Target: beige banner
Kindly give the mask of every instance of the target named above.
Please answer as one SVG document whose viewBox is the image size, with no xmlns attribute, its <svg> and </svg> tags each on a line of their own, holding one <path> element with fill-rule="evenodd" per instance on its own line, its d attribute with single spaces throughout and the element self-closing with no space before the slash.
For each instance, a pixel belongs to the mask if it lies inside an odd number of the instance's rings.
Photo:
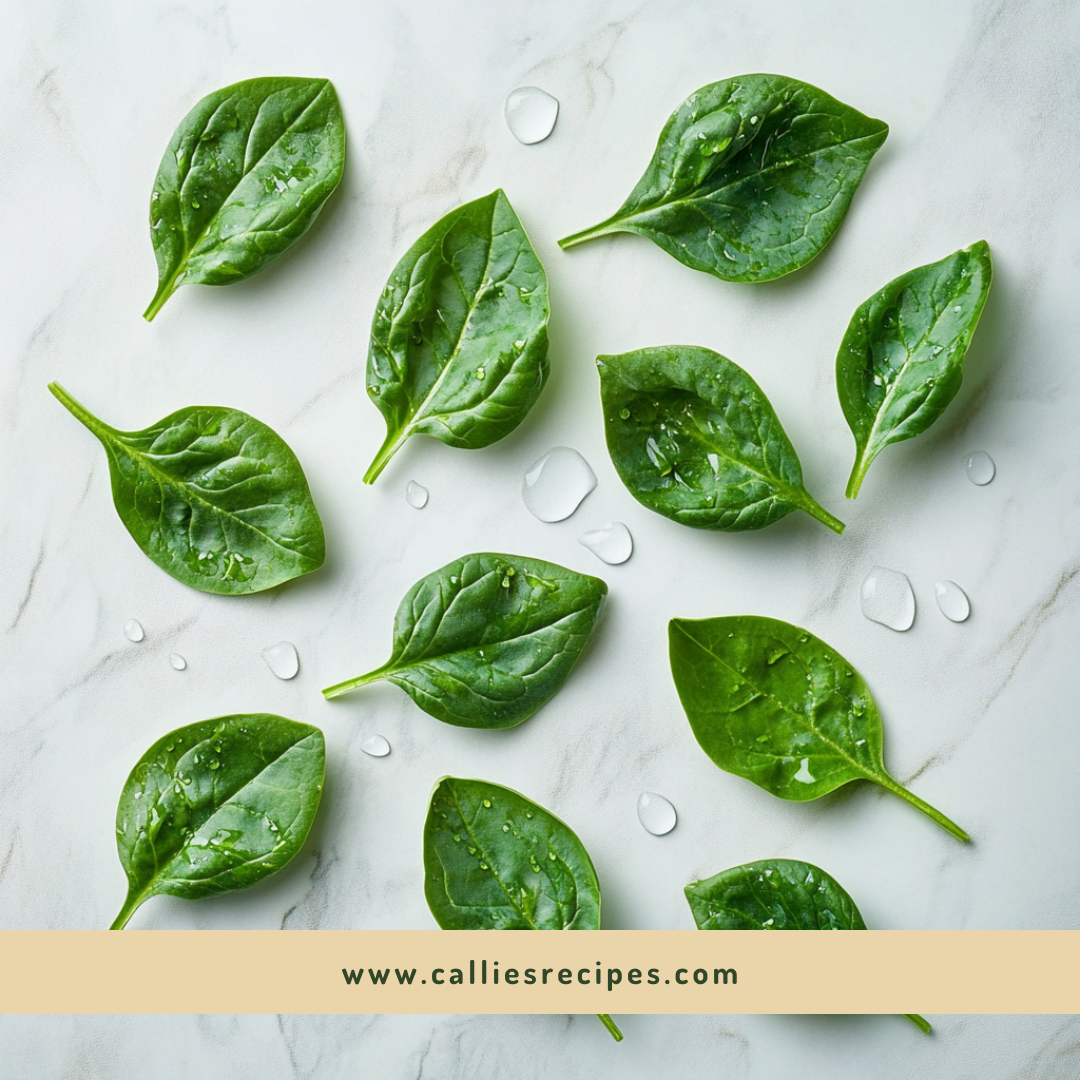
<svg viewBox="0 0 1080 1080">
<path fill-rule="evenodd" d="M 0 1010 L 6 1013 L 616 1013 L 1080 1013 L 1080 931 L 1027 931 L 778 933 L 673 931 L 536 932 L 434 931 L 123 931 L 0 931 Z"/>
</svg>

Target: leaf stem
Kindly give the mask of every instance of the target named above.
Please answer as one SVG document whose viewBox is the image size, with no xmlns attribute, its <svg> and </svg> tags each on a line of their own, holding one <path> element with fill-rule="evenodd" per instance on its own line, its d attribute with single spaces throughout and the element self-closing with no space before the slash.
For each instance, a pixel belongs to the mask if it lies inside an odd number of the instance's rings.
<svg viewBox="0 0 1080 1080">
<path fill-rule="evenodd" d="M 899 784 L 886 774 L 875 778 L 879 784 L 917 808 L 962 842 L 968 843 L 972 840 L 965 831 L 943 814 Z"/>
<path fill-rule="evenodd" d="M 132 886 L 119 913 L 109 929 L 114 930 L 120 930 L 124 928 L 136 910 L 146 898 L 146 891 L 137 893 Z"/>
<path fill-rule="evenodd" d="M 396 433 L 388 431 L 385 441 L 362 479 L 365 484 L 373 484 L 387 464 L 409 435 L 409 428 L 405 427 L 404 431 Z"/>
<path fill-rule="evenodd" d="M 327 700 L 347 693 L 353 690 L 383 678 L 384 667 L 371 672 L 331 686 L 320 691 Z"/>
<path fill-rule="evenodd" d="M 847 499 L 855 499 L 857 496 L 866 473 L 873 459 L 865 460 L 861 452 L 856 458 L 849 478 L 845 494 Z"/>
<path fill-rule="evenodd" d="M 932 1030 L 932 1026 L 925 1018 L 918 1014 L 900 1014 L 906 1019 L 910 1021 L 922 1031 L 929 1034 Z"/>
<path fill-rule="evenodd" d="M 96 435 L 100 435 L 103 430 L 112 431 L 68 393 L 59 383 L 54 381 L 49 383 L 47 388 L 68 410 L 75 417 Z"/>
<path fill-rule="evenodd" d="M 615 215 L 600 224 L 571 235 L 558 241 L 560 248 L 564 250 L 589 240 L 616 232 L 621 231 L 619 215 Z"/>
<path fill-rule="evenodd" d="M 616 1042 L 621 1042 L 624 1037 L 621 1031 L 612 1019 L 610 1015 L 606 1014 L 596 1014 L 598 1018 L 612 1035 Z"/>
<path fill-rule="evenodd" d="M 176 270 L 170 277 L 161 281 L 152 301 L 142 316 L 150 323 L 175 291 L 179 284 L 178 280 L 182 271 L 182 267 Z"/>
<path fill-rule="evenodd" d="M 840 535 L 844 532 L 845 524 L 822 507 L 808 493 L 803 491 L 805 498 L 799 502 L 803 510 Z"/>
</svg>

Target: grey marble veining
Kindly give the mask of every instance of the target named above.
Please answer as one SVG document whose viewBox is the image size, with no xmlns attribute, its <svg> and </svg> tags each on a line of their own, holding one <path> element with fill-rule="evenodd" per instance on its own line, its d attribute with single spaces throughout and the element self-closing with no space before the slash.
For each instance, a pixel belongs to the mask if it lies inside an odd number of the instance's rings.
<svg viewBox="0 0 1080 1080">
<path fill-rule="evenodd" d="M 1053 0 L 902 3 L 564 0 L 528 6 L 418 0 L 142 4 L 19 0 L 8 7 L 2 41 L 2 340 L 0 928 L 107 927 L 126 892 L 112 837 L 116 797 L 133 762 L 166 730 L 229 711 L 273 711 L 323 727 L 330 757 L 325 800 L 308 846 L 287 870 L 251 892 L 195 903 L 158 897 L 136 914 L 133 928 L 430 928 L 421 880 L 420 833 L 432 782 L 444 773 L 482 776 L 525 792 L 574 826 L 598 865 L 607 928 L 690 928 L 684 883 L 754 857 L 792 856 L 823 865 L 846 886 L 874 928 L 1080 929 L 1080 735 L 1073 692 L 1080 607 L 1080 307 L 1080 133 L 1080 6 Z M 1065 1017 L 941 1017 L 930 1040 L 893 1018 L 626 1017 L 620 1047 L 589 1017 L 337 1017 L 8 1018 L 0 1022 L 2 1076 L 356 1076 L 592 1075 L 613 1061 L 627 1078 L 700 1070 L 735 1077 L 881 1077 L 1062 1078 L 1077 1073 L 1078 1023 Z M 810 267 L 768 286 L 733 286 L 689 270 L 641 238 L 621 235 L 560 253 L 555 239 L 609 216 L 637 181 L 670 110 L 701 84 L 747 71 L 778 71 L 818 85 L 892 128 L 835 240 Z M 375 299 L 402 250 L 443 212 L 499 187 L 508 193 L 550 276 L 552 379 L 529 419 L 505 441 L 472 453 L 413 438 L 370 489 L 359 482 L 384 433 L 362 375 Z M 44 390 L 54 378 L 116 427 L 139 428 L 188 403 L 228 404 L 252 413 L 284 436 L 302 461 L 327 530 L 329 561 L 320 573 L 255 598 L 211 598 L 175 583 L 140 554 L 114 514 L 102 449 Z M 259 74 L 328 75 L 347 113 L 347 177 L 306 239 L 261 276 L 227 289 L 181 288 L 151 326 L 139 318 L 156 286 L 146 213 L 154 170 L 174 127 L 199 96 Z M 696 746 L 671 685 L 666 655 L 667 618 L 759 613 L 805 625 L 858 665 L 883 710 L 889 769 L 973 834 L 967 849 L 894 797 L 859 785 L 808 805 L 787 804 L 715 768 Z M 389 685 L 325 703 L 318 689 L 385 660 L 397 601 L 422 574 L 474 549 L 527 553 L 606 578 L 612 597 L 597 637 L 561 694 L 516 730 L 479 733 L 438 724 Z M 622 488 L 605 449 L 594 356 L 668 342 L 707 345 L 746 367 L 770 397 L 802 460 L 809 490 L 848 525 L 840 538 L 802 515 L 755 534 L 698 533 L 648 513 Z M 882 454 L 853 504 L 842 497 L 854 448 L 832 385 L 835 353 L 852 311 L 878 284 L 984 237 L 993 249 L 996 279 L 957 400 L 930 433 Z M 543 525 L 520 502 L 522 473 L 553 445 L 578 448 L 600 481 L 571 519 Z M 858 584 L 875 563 L 904 571 L 916 591 L 916 624 L 904 635 L 867 622 L 859 612 Z M 520 85 L 540 85 L 562 103 L 554 134 L 534 147 L 517 144 L 502 119 L 505 94 Z M 611 519 L 628 523 L 636 548 L 626 565 L 604 567 L 576 539 Z M 662 792 L 679 810 L 676 830 L 654 838 L 635 819 L 641 791 Z M 935 609 L 933 585 L 956 580 L 972 600 L 970 620 L 952 625 Z M 259 650 L 285 638 L 299 648 L 301 672 L 288 683 L 273 678 Z M 964 477 L 963 455 L 978 448 L 993 455 L 998 476 L 980 489 Z M 431 491 L 421 512 L 404 501 L 409 479 Z M 378 731 L 394 749 L 380 760 L 360 749 Z M 139 645 L 122 635 L 130 616 L 147 629 Z"/>
</svg>

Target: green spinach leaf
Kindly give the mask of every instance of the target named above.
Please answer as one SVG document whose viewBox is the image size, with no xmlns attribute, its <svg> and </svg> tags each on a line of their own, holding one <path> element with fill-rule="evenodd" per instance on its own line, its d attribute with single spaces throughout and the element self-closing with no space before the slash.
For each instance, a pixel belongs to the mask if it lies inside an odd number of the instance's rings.
<svg viewBox="0 0 1080 1080">
<path fill-rule="evenodd" d="M 784 859 L 768 859 L 737 866 L 709 878 L 687 885 L 684 891 L 698 928 L 702 930 L 866 930 L 866 925 L 853 900 L 834 878 L 816 866 L 799 861 Z M 931 1030 L 930 1024 L 918 1014 L 902 1014 L 927 1033 Z"/>
<path fill-rule="evenodd" d="M 540 394 L 548 374 L 547 348 L 548 296 L 545 272 L 505 194 L 499 190 L 451 211 L 427 231 L 399 261 L 378 303 L 371 331 L 367 372 L 368 393 L 385 417 L 388 435 L 363 480 L 372 484 L 399 447 L 413 434 L 428 434 L 453 447 L 475 449 L 489 445 L 510 433 L 524 418 Z"/>
<path fill-rule="evenodd" d="M 483 553 L 462 557 L 420 580 L 405 596 L 396 614 L 392 656 L 385 666 L 322 691 L 329 699 L 381 678 L 401 687 L 425 712 L 449 724 L 466 727 L 509 728 L 527 720 L 562 687 L 595 627 L 608 589 L 603 581 L 543 561 L 517 556 Z"/>
<path fill-rule="evenodd" d="M 479 780 L 443 777 L 433 791 L 424 830 L 425 897 L 436 921 L 442 929 L 533 930 L 597 930 L 600 926 L 600 891 L 595 869 L 581 841 L 566 824 L 542 807 L 509 788 Z M 608 1015 L 599 1017 L 618 1042 L 623 1035 Z"/>
<path fill-rule="evenodd" d="M 938 418 L 960 389 L 965 353 L 979 321 L 991 285 L 992 265 L 988 243 L 981 241 L 938 262 L 911 270 L 890 282 L 858 307 L 844 336 L 836 361 L 836 384 L 841 405 L 856 442 L 857 453 L 846 492 L 848 498 L 855 498 L 870 464 L 886 446 L 921 434 Z"/>
<path fill-rule="evenodd" d="M 345 153 L 344 123 L 336 92 L 328 79 L 258 78 L 231 85 L 202 99 L 180 123 L 162 159 L 151 198 L 151 235 L 159 271 L 159 288 L 144 316 L 150 322 L 180 284 L 228 285 L 260 271 L 297 241 L 310 227 L 342 177 Z"/>
<path fill-rule="evenodd" d="M 103 423 L 54 382 L 48 388 L 101 442 L 108 456 L 114 502 L 121 520 L 144 553 L 172 577 L 201 591 L 231 595 L 258 592 L 319 568 L 325 559 L 324 533 L 301 466 L 285 442 L 267 426 L 239 410 L 209 406 L 186 407 L 143 431 L 121 432 Z"/>
<path fill-rule="evenodd" d="M 799 508 L 840 533 L 845 525 L 822 508 L 805 489 L 798 457 L 766 396 L 744 369 L 709 349 L 686 346 L 668 346 L 597 358 L 609 453 L 622 480 L 636 499 L 650 509 L 683 524 L 699 528 L 733 531 L 764 528 Z"/>
<path fill-rule="evenodd" d="M 136 764 L 125 785 L 117 808 L 116 827 L 118 853 L 129 882 L 128 896 L 111 929 L 121 929 L 146 899 L 159 894 L 194 899 L 250 887 L 285 866 L 302 848 L 318 808 L 324 783 L 325 745 L 320 729 L 270 714 L 238 714 L 181 727 L 158 740 Z"/>
<path fill-rule="evenodd" d="M 686 265 L 728 281 L 755 282 L 773 280 L 806 264 L 823 249 L 837 230 L 870 161 L 887 137 L 888 125 L 868 117 L 810 85 L 781 76 L 756 73 L 709 84 L 685 100 L 666 123 L 647 171 L 619 211 L 601 224 L 560 241 L 563 248 L 618 231 L 645 236 Z"/>
<path fill-rule="evenodd" d="M 699 745 L 720 768 L 750 780 L 778 797 L 798 801 L 814 800 L 853 780 L 871 780 L 918 808 L 963 842 L 971 839 L 965 831 L 894 780 L 883 764 L 883 727 L 880 714 L 862 677 L 835 650 L 803 629 L 778 620 L 757 616 L 733 616 L 698 620 L 672 619 L 669 624 L 670 664 L 677 691 Z"/>
</svg>

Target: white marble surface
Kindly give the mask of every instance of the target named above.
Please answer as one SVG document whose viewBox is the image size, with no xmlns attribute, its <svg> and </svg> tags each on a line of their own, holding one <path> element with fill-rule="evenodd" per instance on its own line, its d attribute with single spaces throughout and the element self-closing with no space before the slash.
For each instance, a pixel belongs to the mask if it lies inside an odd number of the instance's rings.
<svg viewBox="0 0 1080 1080">
<path fill-rule="evenodd" d="M 251 892 L 196 903 L 155 898 L 134 917 L 132 928 L 430 928 L 422 891 L 420 835 L 429 789 L 442 773 L 482 776 L 524 791 L 572 824 L 598 865 L 607 928 L 691 928 L 682 885 L 736 863 L 772 855 L 805 858 L 833 872 L 875 928 L 1080 928 L 1080 740 L 1075 689 L 1080 589 L 1080 366 L 1078 362 L 1080 6 L 1051 0 L 773 3 L 554 0 L 534 6 L 434 0 L 160 3 L 16 0 L 7 6 L 3 39 L 2 490 L 2 759 L 0 763 L 0 927 L 107 927 L 126 893 L 113 842 L 113 813 L 126 772 L 153 740 L 180 724 L 235 711 L 273 711 L 322 726 L 330 750 L 326 799 L 308 845 L 287 871 Z M 885 1077 L 1060 1078 L 1080 1070 L 1075 1019 L 942 1017 L 932 1040 L 892 1018 L 624 1018 L 628 1041 L 616 1049 L 596 1021 L 557 1017 L 147 1018 L 4 1020 L 0 1069 L 5 1077 L 244 1076 L 590 1076 L 614 1061 L 623 1076 L 834 1077 Z M 734 286 L 688 270 L 642 239 L 623 235 L 562 254 L 554 240 L 611 214 L 636 181 L 672 108 L 701 84 L 750 71 L 782 72 L 818 85 L 892 127 L 834 243 L 809 268 L 768 286 Z M 536 409 L 509 439 L 474 453 L 415 438 L 369 489 L 359 479 L 382 439 L 382 419 L 363 391 L 367 331 L 376 298 L 397 257 L 442 212 L 503 186 L 550 274 L 552 378 Z M 53 378 L 117 427 L 140 427 L 187 403 L 229 404 L 254 414 L 283 434 L 303 462 L 328 533 L 327 567 L 272 593 L 242 599 L 207 597 L 171 580 L 140 554 L 115 515 L 103 452 L 44 389 Z M 156 285 L 146 212 L 155 166 L 177 121 L 205 92 L 256 74 L 312 74 L 333 79 L 346 111 L 350 153 L 343 186 L 305 242 L 259 277 L 228 289 L 182 288 L 151 326 L 139 317 Z M 866 677 L 886 717 L 886 761 L 896 776 L 968 829 L 975 843 L 966 848 L 896 798 L 859 786 L 808 805 L 789 804 L 715 768 L 694 743 L 667 672 L 665 620 L 735 613 L 765 614 L 805 625 L 849 657 Z M 385 660 L 396 603 L 418 576 L 474 549 L 537 555 L 606 578 L 612 597 L 596 639 L 560 696 L 519 729 L 488 734 L 439 725 L 390 685 L 324 703 L 318 689 Z M 604 447 L 594 355 L 675 341 L 711 346 L 747 368 L 770 396 L 802 459 L 810 491 L 849 525 L 842 538 L 798 514 L 763 532 L 730 536 L 689 530 L 646 511 L 621 486 Z M 994 249 L 996 279 L 959 396 L 933 431 L 882 455 L 853 505 L 842 498 L 853 445 L 834 394 L 832 361 L 851 312 L 876 285 L 983 237 Z M 521 505 L 521 473 L 546 450 L 562 443 L 584 453 L 600 483 L 570 520 L 542 525 Z M 874 563 L 907 572 L 918 596 L 914 629 L 899 635 L 860 615 L 858 585 Z M 501 116 L 506 93 L 532 83 L 562 102 L 554 135 L 534 147 L 517 144 Z M 636 550 L 625 566 L 604 567 L 576 538 L 612 518 L 630 525 Z M 641 790 L 662 792 L 678 807 L 678 828 L 659 839 L 641 829 L 634 810 Z M 933 583 L 955 579 L 972 598 L 971 620 L 954 626 L 935 609 Z M 284 638 L 298 645 L 301 673 L 287 684 L 269 674 L 259 650 Z M 972 448 L 991 452 L 998 478 L 981 489 L 966 481 L 961 459 Z M 360 751 L 374 731 L 393 744 L 384 760 Z M 419 512 L 403 496 L 411 478 L 432 492 Z M 125 641 L 121 626 L 133 615 L 147 628 L 142 644 Z"/>
</svg>

